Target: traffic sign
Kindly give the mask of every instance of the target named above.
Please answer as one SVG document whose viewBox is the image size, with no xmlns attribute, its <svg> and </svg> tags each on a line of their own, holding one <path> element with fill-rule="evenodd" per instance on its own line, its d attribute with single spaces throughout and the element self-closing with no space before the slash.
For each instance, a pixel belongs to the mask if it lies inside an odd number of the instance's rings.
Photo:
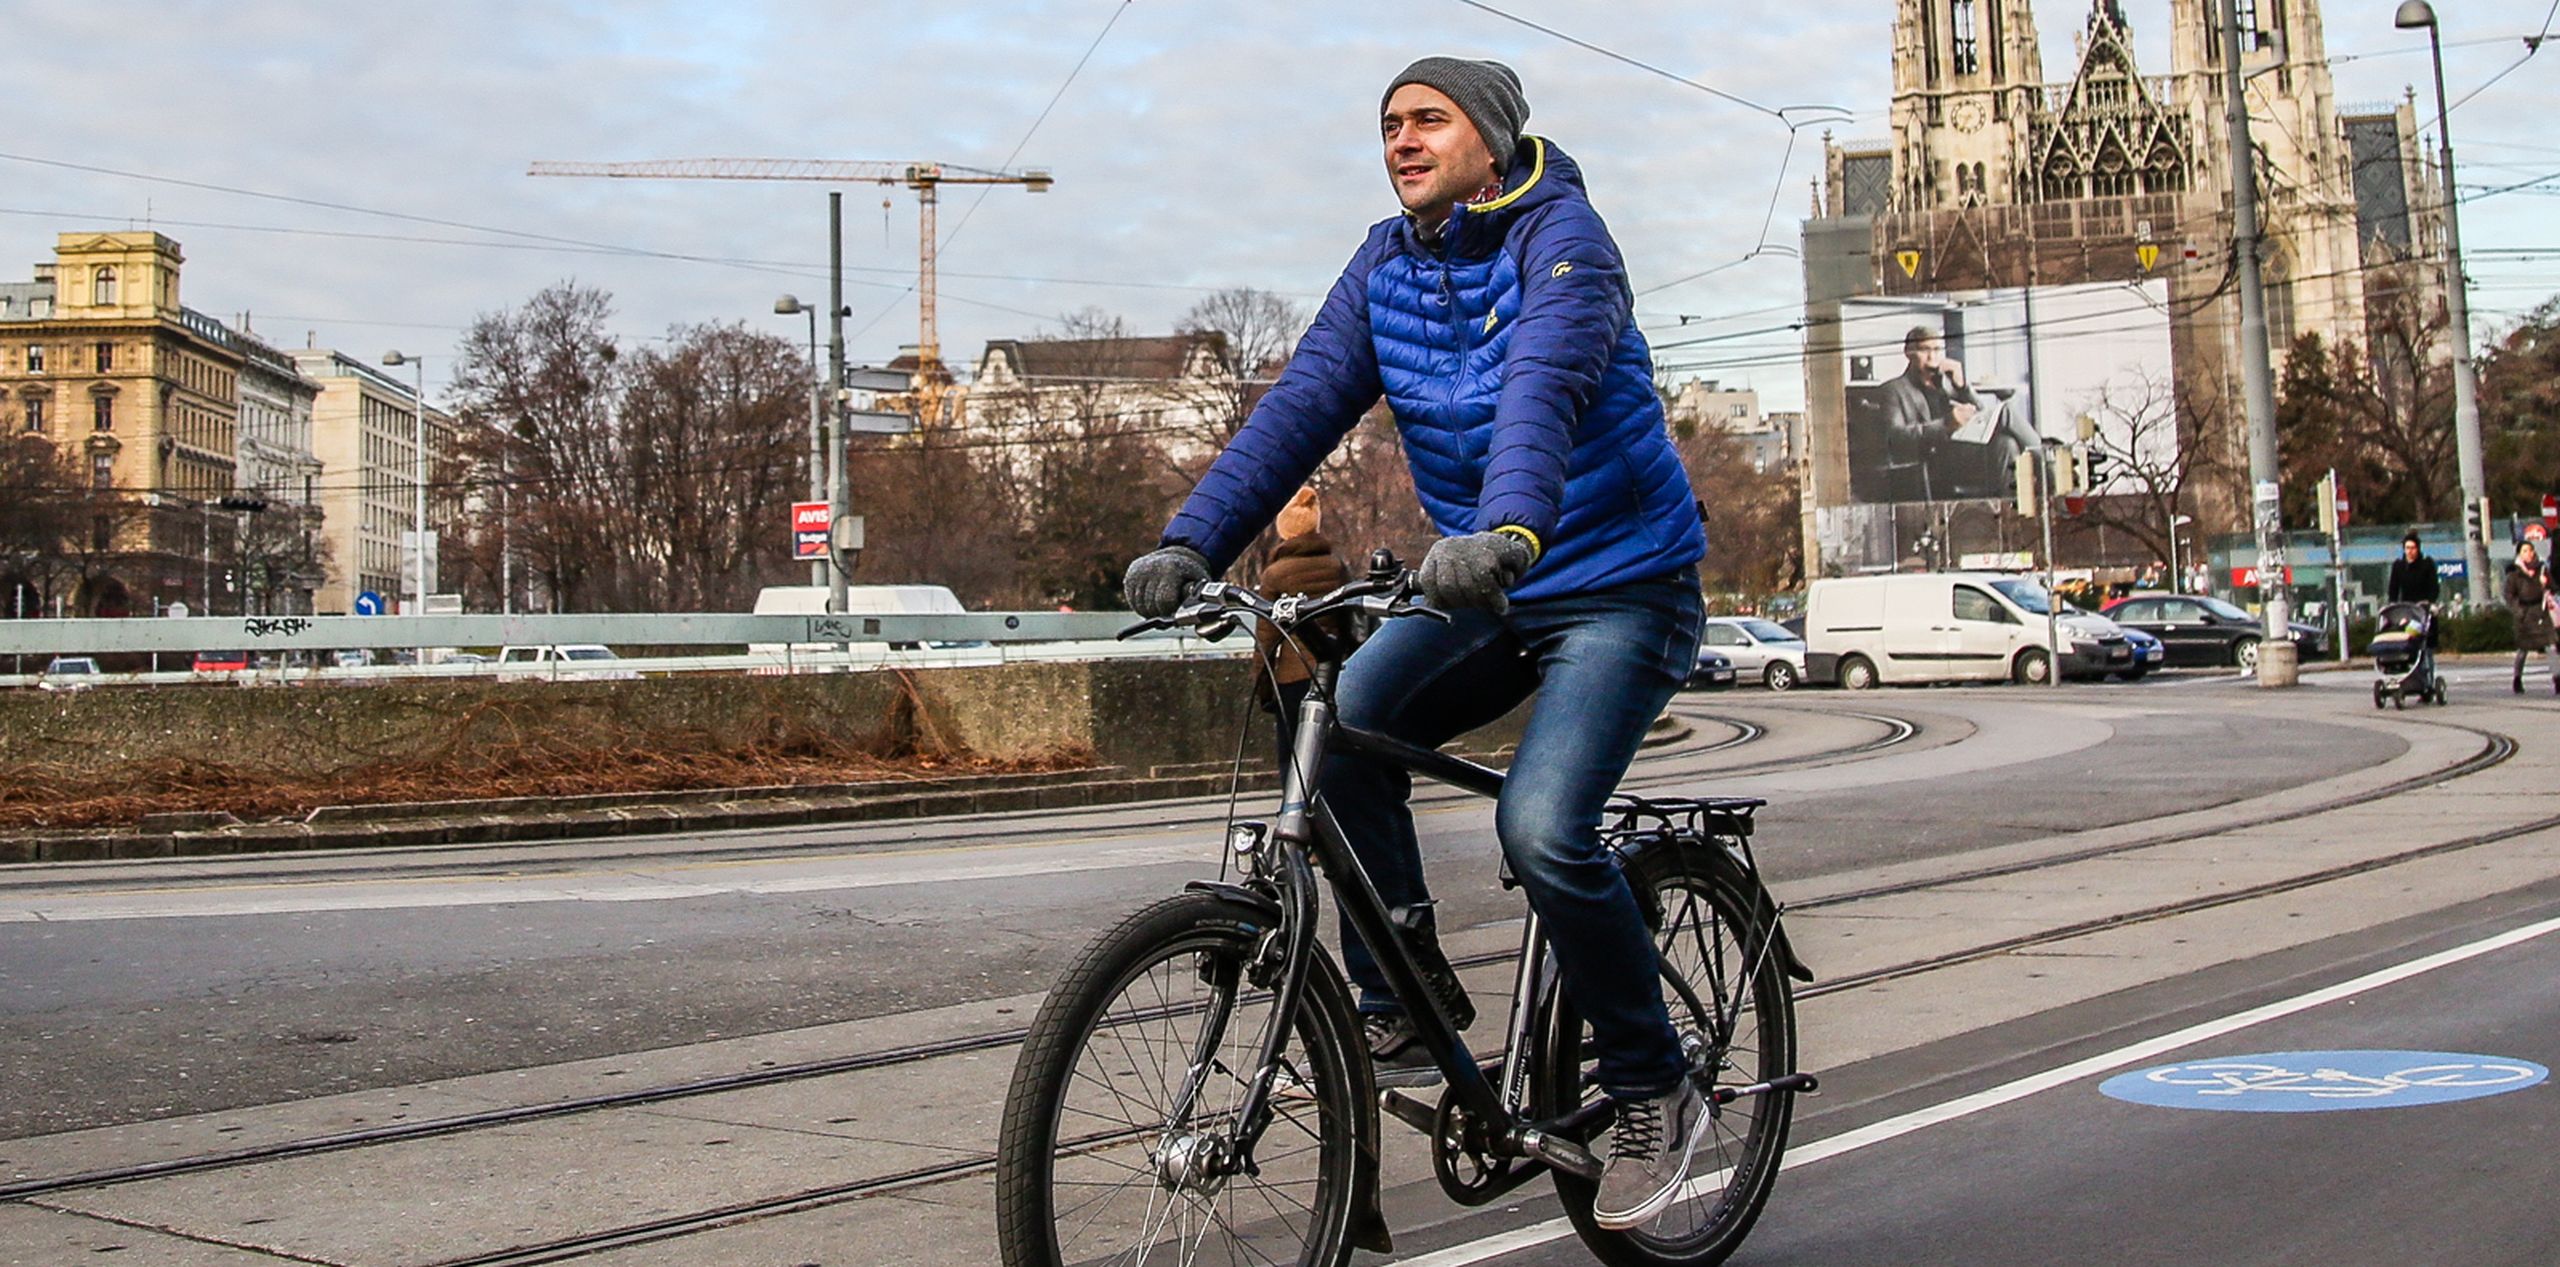
<svg viewBox="0 0 2560 1267">
<path fill-rule="evenodd" d="M 1922 254 L 1919 250 L 1906 248 L 1895 252 L 1895 260 L 1898 266 L 1905 274 L 1907 279 L 1914 279 L 1922 261 Z"/>
<path fill-rule="evenodd" d="M 2541 517 L 2547 533 L 2560 533 L 2560 496 L 2546 494 L 2541 499 Z"/>
<path fill-rule="evenodd" d="M 825 502 L 799 502 L 792 505 L 792 522 L 794 558 L 798 560 L 813 560 L 826 558 L 831 512 L 831 505 Z"/>
<path fill-rule="evenodd" d="M 386 606 L 383 596 L 376 592 L 368 590 L 357 594 L 353 604 L 354 615 L 363 616 L 377 616 L 384 613 Z"/>
<path fill-rule="evenodd" d="M 2194 1060 L 2118 1075 L 2100 1084 L 2101 1093 L 2118 1100 L 2158 1107 L 2237 1112 L 2318 1112 L 2440 1104 L 2523 1090 L 2546 1081 L 2549 1070 L 2529 1060 L 2459 1053 L 2388 1050 L 2276 1052 Z"/>
</svg>

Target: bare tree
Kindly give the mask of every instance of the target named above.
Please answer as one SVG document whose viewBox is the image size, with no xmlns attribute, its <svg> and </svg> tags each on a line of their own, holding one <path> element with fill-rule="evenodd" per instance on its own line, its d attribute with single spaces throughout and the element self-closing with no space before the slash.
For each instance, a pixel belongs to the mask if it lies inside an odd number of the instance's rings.
<svg viewBox="0 0 2560 1267">
<path fill-rule="evenodd" d="M 2384 290 L 2367 323 L 2370 347 L 2328 344 L 2315 335 L 2304 335 L 2292 346 L 2278 390 L 2278 429 L 2286 461 L 2287 517 L 2309 514 L 2315 480 L 2330 467 L 2338 469 L 2361 519 L 2371 522 L 2410 522 L 2446 518 L 2457 504 L 2450 365 L 2436 356 L 2445 322 L 2443 307 L 2425 308 L 2414 288 Z"/>
<path fill-rule="evenodd" d="M 263 511 L 241 514 L 232 535 L 232 564 L 237 567 L 244 613 L 265 614 L 299 613 L 294 596 L 316 589 L 325 576 L 334 555 L 329 541 L 319 533 L 320 519 L 317 508 L 292 498 L 285 490 L 261 487 L 245 491 L 266 507 Z"/>
<path fill-rule="evenodd" d="M 644 349 L 625 363 L 619 416 L 633 535 L 625 544 L 625 557 L 635 568 L 625 581 L 631 598 L 652 610 L 746 610 L 762 586 L 787 582 L 794 567 L 786 546 L 788 506 L 804 491 L 806 454 L 806 365 L 788 341 L 731 324 L 673 328 L 664 350 Z"/>
<path fill-rule="evenodd" d="M 2139 540 L 2145 553 L 2163 561 L 2180 555 L 2173 543 L 2176 516 L 2195 513 L 2190 492 L 2209 471 L 2217 470 L 2216 447 L 2203 437 L 2221 434 L 2222 401 L 2178 386 L 2171 376 L 2141 370 L 2130 382 L 2103 386 L 2086 412 L 2098 424 L 2087 446 L 2107 464 L 2103 486 L 2090 498 L 2074 537 L 2084 541 L 2089 528 L 2119 531 Z"/>
<path fill-rule="evenodd" d="M 144 512 L 137 500 L 110 487 L 99 486 L 73 457 L 40 436 L 24 435 L 0 444 L 0 578 L 12 581 L 0 596 L 9 605 L 0 618 L 16 617 L 21 602 L 30 606 L 27 614 L 48 613 L 57 605 L 78 615 L 97 602 L 96 596 L 87 592 L 91 582 L 105 579 L 120 556 L 118 543 Z"/>
<path fill-rule="evenodd" d="M 635 535 L 635 507 L 615 408 L 621 382 L 620 350 L 605 326 L 612 312 L 610 297 L 601 290 L 566 282 L 547 288 L 519 309 L 481 316 L 463 338 L 452 388 L 461 411 L 465 464 L 473 481 L 502 483 L 514 491 L 512 525 L 518 556 L 557 610 L 614 609 L 632 597 L 625 551 Z"/>
</svg>

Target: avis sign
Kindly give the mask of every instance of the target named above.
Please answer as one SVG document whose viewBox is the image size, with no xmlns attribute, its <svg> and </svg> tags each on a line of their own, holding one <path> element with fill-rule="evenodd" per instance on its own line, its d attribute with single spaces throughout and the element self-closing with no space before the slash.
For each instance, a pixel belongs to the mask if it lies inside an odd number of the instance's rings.
<svg viewBox="0 0 2560 1267">
<path fill-rule="evenodd" d="M 2257 588 L 2259 581 L 2259 571 L 2255 565 L 2231 567 L 2231 578 L 2234 588 Z M 2294 583 L 2293 571 L 2288 565 L 2284 572 L 2284 584 L 2289 585 Z"/>
<path fill-rule="evenodd" d="M 793 557 L 798 560 L 821 560 L 826 558 L 831 520 L 831 506 L 825 502 L 799 502 L 792 505 Z"/>
</svg>

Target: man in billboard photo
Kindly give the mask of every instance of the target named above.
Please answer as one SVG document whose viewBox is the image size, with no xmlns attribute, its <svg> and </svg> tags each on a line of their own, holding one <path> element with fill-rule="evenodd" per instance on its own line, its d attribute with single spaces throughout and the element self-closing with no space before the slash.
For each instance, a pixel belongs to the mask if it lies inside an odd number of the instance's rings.
<svg viewBox="0 0 2560 1267">
<path fill-rule="evenodd" d="M 1915 450 L 1923 482 L 1922 499 L 1996 495 L 2005 485 L 2016 454 L 2038 450 L 2041 440 L 2032 426 L 2003 400 L 1979 398 L 1968 380 L 1964 365 L 1946 355 L 1944 336 L 1935 328 L 1915 325 L 1903 338 L 1904 372 L 1881 385 L 1881 404 L 1897 452 L 1908 446 Z"/>
</svg>

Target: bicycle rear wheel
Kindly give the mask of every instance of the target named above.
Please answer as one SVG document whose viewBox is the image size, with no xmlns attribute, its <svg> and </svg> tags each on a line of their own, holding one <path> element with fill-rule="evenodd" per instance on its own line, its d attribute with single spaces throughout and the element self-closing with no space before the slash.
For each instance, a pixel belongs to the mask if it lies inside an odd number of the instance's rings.
<svg viewBox="0 0 2560 1267">
<path fill-rule="evenodd" d="M 1697 1064 L 1713 1070 L 1712 1085 L 1722 1087 L 1754 1085 L 1796 1071 L 1792 986 L 1781 949 L 1774 944 L 1775 905 L 1754 878 L 1718 846 L 1657 843 L 1638 852 L 1626 867 L 1661 953 L 1663 997 L 1685 1049 L 1698 1050 Z M 1712 1110 L 1711 1126 L 1681 1197 L 1654 1224 L 1621 1232 L 1600 1228 L 1591 1215 L 1596 1186 L 1559 1172 L 1554 1181 L 1569 1216 L 1589 1249 L 1612 1267 L 1700 1267 L 1721 1262 L 1739 1247 L 1769 1197 L 1792 1121 L 1793 1092 L 1747 1096 Z M 1588 1030 L 1561 996 L 1550 1012 L 1541 1064 L 1544 1091 L 1534 1115 L 1550 1119 L 1603 1094 L 1592 1081 Z"/>
<path fill-rule="evenodd" d="M 1346 1259 L 1365 1075 L 1349 993 L 1329 960 L 1317 957 L 1282 1055 L 1268 1123 L 1246 1165 L 1232 1157 L 1242 1105 L 1276 1001 L 1249 979 L 1248 964 L 1273 920 L 1248 905 L 1212 894 L 1188 893 L 1143 909 L 1095 941 L 1053 990 L 1030 1030 L 1008 1094 L 996 1171 L 999 1244 L 1006 1267 L 1070 1267 L 1088 1262 L 1143 1267 L 1204 1262 L 1330 1267 Z"/>
</svg>

